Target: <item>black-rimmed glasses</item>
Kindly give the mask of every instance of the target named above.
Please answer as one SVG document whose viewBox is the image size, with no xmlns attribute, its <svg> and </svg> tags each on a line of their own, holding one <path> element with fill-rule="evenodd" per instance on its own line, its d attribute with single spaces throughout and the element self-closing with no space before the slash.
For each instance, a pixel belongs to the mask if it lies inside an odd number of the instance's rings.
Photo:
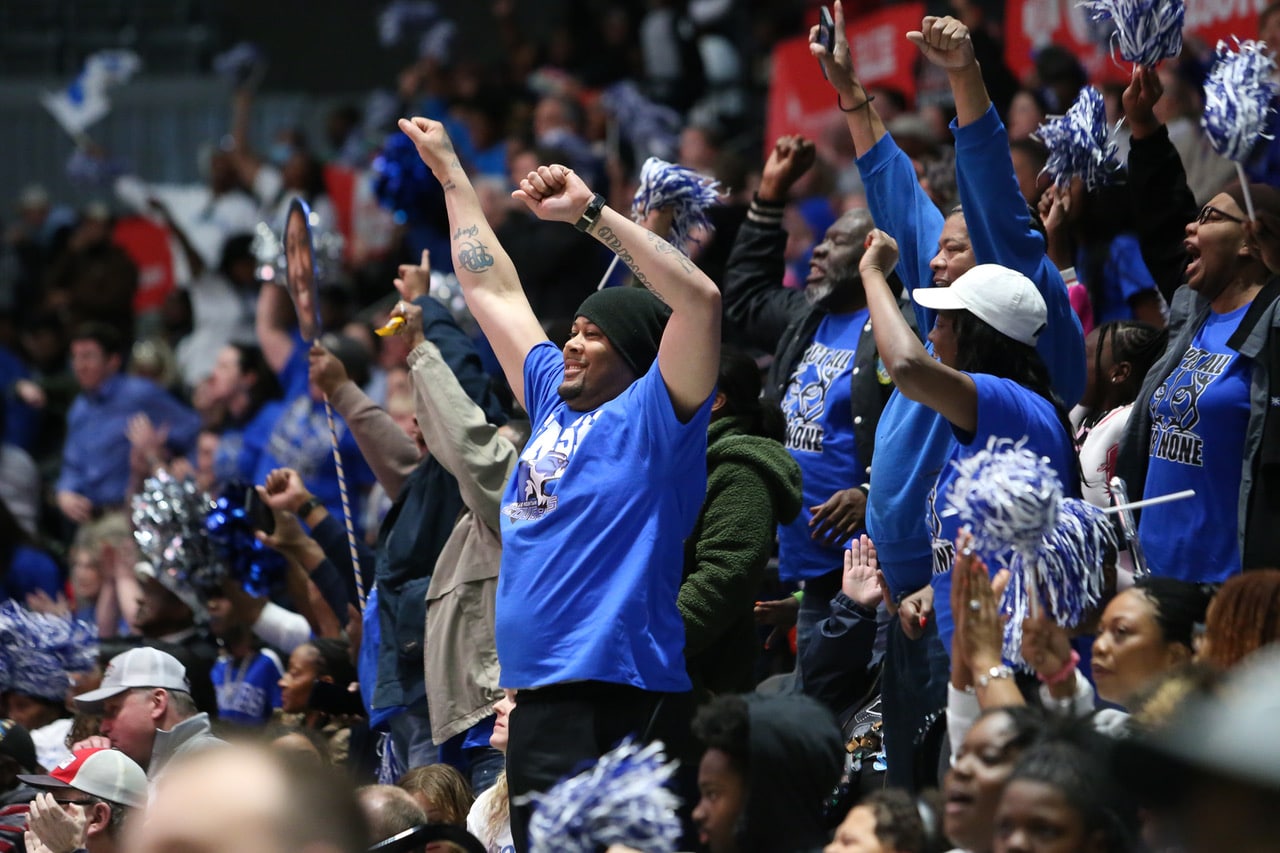
<svg viewBox="0 0 1280 853">
<path fill-rule="evenodd" d="M 1206 204 L 1200 211 L 1196 220 L 1199 225 L 1203 225 L 1207 223 L 1227 221 L 1233 222 L 1239 224 L 1244 224 L 1244 219 L 1225 212 L 1220 209 L 1208 204 Z"/>
</svg>

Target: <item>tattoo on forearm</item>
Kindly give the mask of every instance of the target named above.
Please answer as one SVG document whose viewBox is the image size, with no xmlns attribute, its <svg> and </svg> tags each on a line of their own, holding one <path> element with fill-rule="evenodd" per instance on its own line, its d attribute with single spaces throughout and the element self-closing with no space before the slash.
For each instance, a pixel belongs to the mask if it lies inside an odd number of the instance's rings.
<svg viewBox="0 0 1280 853">
<path fill-rule="evenodd" d="M 483 272 L 494 265 L 495 259 L 484 244 L 478 240 L 479 226 L 471 226 L 467 228 L 459 227 L 455 232 L 452 239 L 457 245 L 457 251 L 458 263 L 466 270 L 473 273 Z"/>
<path fill-rule="evenodd" d="M 696 269 L 694 263 L 683 253 L 677 249 L 666 240 L 653 232 L 647 230 L 646 235 L 649 242 L 653 243 L 656 250 L 661 254 L 668 254 L 674 256 L 684 273 L 693 273 Z"/>
<path fill-rule="evenodd" d="M 616 254 L 619 259 L 631 270 L 637 280 L 660 300 L 665 302 L 664 297 L 655 288 L 643 272 L 639 269 L 635 260 L 631 253 L 622 243 L 620 238 L 607 226 L 601 226 L 594 231 L 601 241 Z"/>
</svg>

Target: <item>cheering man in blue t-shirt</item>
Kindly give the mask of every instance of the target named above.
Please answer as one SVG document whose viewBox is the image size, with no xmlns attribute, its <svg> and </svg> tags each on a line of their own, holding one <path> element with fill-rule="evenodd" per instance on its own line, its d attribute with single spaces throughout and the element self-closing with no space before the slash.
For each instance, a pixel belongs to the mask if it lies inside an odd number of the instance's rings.
<svg viewBox="0 0 1280 853">
<path fill-rule="evenodd" d="M 616 288 L 593 293 L 579 308 L 562 351 L 549 342 L 523 293 L 514 266 L 497 241 L 442 125 L 418 117 L 399 123 L 445 190 L 455 267 L 470 309 L 492 345 L 515 394 L 530 414 L 534 430 L 503 498 L 503 553 L 496 604 L 496 637 L 503 687 L 519 689 L 506 759 L 512 799 L 547 788 L 582 763 L 599 757 L 625 735 L 662 739 L 676 752 L 683 746 L 691 690 L 682 655 L 684 639 L 677 598 L 682 568 L 682 541 L 695 523 L 706 489 L 706 432 L 719 363 L 720 299 L 716 286 L 690 260 L 665 241 L 609 207 L 568 168 L 554 164 L 530 173 L 515 194 L 540 219 L 570 223 L 612 249 L 647 290 Z M 527 806 L 512 807 L 512 829 L 518 850 L 526 847 Z"/>
</svg>

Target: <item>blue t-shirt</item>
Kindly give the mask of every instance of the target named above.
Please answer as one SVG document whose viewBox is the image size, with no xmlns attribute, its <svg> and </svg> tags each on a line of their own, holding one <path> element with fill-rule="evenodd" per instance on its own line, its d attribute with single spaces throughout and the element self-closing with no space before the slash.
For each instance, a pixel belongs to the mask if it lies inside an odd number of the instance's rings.
<svg viewBox="0 0 1280 853">
<path fill-rule="evenodd" d="M 693 527 L 706 493 L 706 433 L 710 417 L 711 396 L 686 424 L 678 420 L 657 364 L 617 397 L 591 412 L 572 411 L 556 393 L 564 374 L 562 353 L 548 341 L 531 348 L 524 362 L 525 397 L 534 430 L 503 497 L 501 527 L 503 550 L 496 604 L 496 641 L 504 688 L 531 688 L 583 679 L 626 684 L 653 691 L 683 692 L 691 689 L 683 656 L 684 628 L 676 602 L 683 568 L 683 541 Z"/>
<path fill-rule="evenodd" d="M 933 532 L 934 573 L 932 583 L 934 590 L 934 609 L 940 637 L 949 655 L 954 625 L 950 609 L 951 579 L 955 540 L 961 526 L 959 515 L 943 515 L 946 507 L 945 497 L 956 476 L 954 463 L 970 457 L 987 447 L 989 439 L 993 437 L 1019 441 L 1025 438 L 1027 448 L 1047 458 L 1062 482 L 1064 497 L 1079 497 L 1079 482 L 1075 452 L 1072 440 L 1049 401 L 1014 381 L 983 374 L 969 374 L 977 386 L 978 398 L 977 429 L 971 435 L 952 428 L 956 441 L 950 458 L 940 473 L 927 502 L 928 519 Z M 1009 564 L 1012 549 L 997 553 L 980 553 L 992 575 Z"/>
<path fill-rule="evenodd" d="M 1143 259 L 1136 234 L 1124 233 L 1113 238 L 1109 246 L 1107 259 L 1102 269 L 1103 283 L 1101 304 L 1093 304 L 1095 321 L 1097 325 L 1112 321 L 1135 319 L 1130 301 L 1141 294 L 1158 292 L 1158 288 Z M 1077 253 L 1076 266 L 1077 270 L 1087 269 L 1087 252 L 1083 248 Z"/>
<path fill-rule="evenodd" d="M 283 667 L 277 655 L 267 648 L 250 654 L 240 665 L 223 655 L 214 663 L 210 675 L 216 693 L 219 719 L 223 721 L 241 725 L 261 725 L 269 720 L 274 709 L 281 706 L 281 692 L 277 682 L 283 677 Z"/>
<path fill-rule="evenodd" d="M 795 368 L 781 404 L 787 425 L 786 447 L 802 471 L 802 508 L 795 521 L 779 527 L 779 575 L 784 582 L 811 578 L 841 569 L 843 556 L 841 547 L 831 548 L 811 539 L 811 507 L 821 505 L 835 492 L 856 486 L 861 481 L 856 474 L 862 470 L 854 438 L 854 415 L 851 408 L 851 374 L 858 342 L 869 317 L 867 308 L 853 313 L 823 317 L 813 339 Z"/>
<path fill-rule="evenodd" d="M 251 483 L 258 472 L 258 463 L 271 435 L 272 430 L 285 406 L 277 400 L 263 405 L 252 419 L 242 426 L 228 428 L 221 434 L 219 444 L 214 457 L 214 471 L 219 488 L 230 482 Z"/>
<path fill-rule="evenodd" d="M 283 467 L 292 468 L 298 472 L 308 490 L 323 502 L 327 510 L 336 518 L 341 519 L 343 514 L 327 416 L 324 403 L 314 401 L 308 395 L 295 398 L 280 410 L 265 446 L 259 455 L 252 482 L 262 484 L 272 469 Z M 372 485 L 374 477 L 353 436 L 339 415 L 335 413 L 333 417 L 351 505 L 352 519 L 357 535 L 361 535 L 359 496 L 361 492 Z"/>
<path fill-rule="evenodd" d="M 1245 441 L 1250 413 L 1251 360 L 1226 345 L 1250 306 L 1223 315 L 1210 313 L 1176 367 L 1148 402 L 1152 419 L 1149 452 L 1150 456 L 1144 496 L 1150 498 L 1190 488 L 1195 490 L 1196 497 L 1144 508 L 1139 525 L 1139 537 L 1152 573 L 1193 582 L 1220 582 L 1241 571 L 1238 513 Z"/>
</svg>

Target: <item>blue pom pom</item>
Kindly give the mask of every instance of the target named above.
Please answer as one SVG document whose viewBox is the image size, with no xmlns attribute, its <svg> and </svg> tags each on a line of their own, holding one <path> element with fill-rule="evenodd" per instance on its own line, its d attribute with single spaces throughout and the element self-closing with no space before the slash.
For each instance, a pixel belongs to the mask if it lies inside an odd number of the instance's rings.
<svg viewBox="0 0 1280 853">
<path fill-rule="evenodd" d="M 604 91 L 601 101 L 603 107 L 618 125 L 620 131 L 629 141 L 637 156 L 668 158 L 675 156 L 678 146 L 678 136 L 683 123 L 679 113 L 668 107 L 646 99 L 636 84 L 628 80 L 611 86 Z"/>
<path fill-rule="evenodd" d="M 1259 138 L 1266 136 L 1264 132 L 1273 109 L 1272 103 L 1277 93 L 1277 85 L 1272 79 L 1276 66 L 1272 54 L 1262 42 L 1235 40 L 1236 47 L 1233 51 L 1224 40 L 1218 42 L 1215 61 L 1205 83 L 1205 108 L 1201 118 L 1201 124 L 1213 148 L 1225 158 L 1241 163 L 1248 157 Z"/>
<path fill-rule="evenodd" d="M 1065 115 L 1053 117 L 1041 125 L 1032 136 L 1047 147 L 1048 158 L 1043 172 L 1051 176 L 1057 186 L 1066 186 L 1074 176 L 1081 178 L 1088 189 L 1092 190 L 1110 183 L 1120 167 L 1111 129 L 1107 126 L 1103 96 L 1094 87 L 1085 87 Z"/>
<path fill-rule="evenodd" d="M 96 626 L 80 620 L 29 611 L 10 599 L 0 604 L 0 690 L 9 690 L 33 697 L 61 701 L 66 694 L 68 674 L 91 670 L 97 663 L 98 641 Z"/>
<path fill-rule="evenodd" d="M 1117 49 L 1125 61 L 1144 66 L 1154 66 L 1163 59 L 1178 57 L 1182 48 L 1182 34 L 1185 18 L 1185 6 L 1183 0 L 1085 0 L 1078 5 L 1089 12 L 1090 20 L 1097 22 L 1110 22 L 1115 26 L 1111 38 L 1112 50 Z"/>
<path fill-rule="evenodd" d="M 218 498 L 206 520 L 205 525 L 214 555 L 230 577 L 238 581 L 248 594 L 266 598 L 285 576 L 286 564 L 282 555 L 260 542 L 244 509 L 241 498 L 246 492 L 244 485 L 232 483 L 227 486 L 222 497 Z"/>
<path fill-rule="evenodd" d="M 692 234 L 699 229 L 711 230 L 712 226 L 705 212 L 705 208 L 720 201 L 717 182 L 690 169 L 667 162 L 651 156 L 643 165 L 637 190 L 632 204 L 632 218 L 640 222 L 650 211 L 669 209 L 674 213 L 668 241 L 683 253 L 693 241 Z"/>
<path fill-rule="evenodd" d="M 675 850 L 681 834 L 680 822 L 676 814 L 678 799 L 665 787 L 677 766 L 675 762 L 666 762 L 661 743 L 656 742 L 641 748 L 628 739 L 601 758 L 591 769 L 561 782 L 546 793 L 530 795 L 534 810 L 529 827 L 531 849 L 537 853 L 591 853 L 619 844 L 649 853 L 668 853 Z"/>
<path fill-rule="evenodd" d="M 442 191 L 438 182 L 420 157 L 412 141 L 402 133 L 396 132 L 387 137 L 382 150 L 372 163 L 374 193 L 381 206 L 394 212 L 398 218 L 403 215 L 405 223 L 413 225 L 427 221 L 433 211 L 439 208 Z"/>
<path fill-rule="evenodd" d="M 1046 459 L 1035 454 L 1025 446 L 1025 439 L 1018 442 L 993 437 L 985 449 L 954 463 L 957 474 L 945 499 L 949 507 L 946 514 L 958 514 L 963 522 L 971 528 L 976 549 L 984 553 L 993 553 L 1011 549 L 1025 555 L 1034 554 L 1046 533 L 1055 525 L 1062 496 L 1062 487 L 1057 475 Z"/>
</svg>

